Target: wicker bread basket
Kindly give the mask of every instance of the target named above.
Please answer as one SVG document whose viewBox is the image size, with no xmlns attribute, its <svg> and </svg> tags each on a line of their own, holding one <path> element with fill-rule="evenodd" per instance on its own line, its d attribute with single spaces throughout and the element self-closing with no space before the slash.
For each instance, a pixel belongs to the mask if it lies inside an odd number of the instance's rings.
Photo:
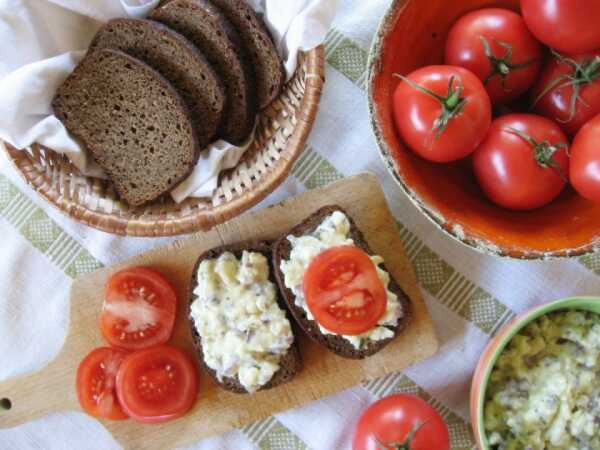
<svg viewBox="0 0 600 450">
<path fill-rule="evenodd" d="M 300 55 L 296 72 L 291 80 L 285 85 L 280 97 L 260 113 L 254 141 L 235 168 L 222 173 L 212 198 L 190 198 L 179 204 L 175 203 L 169 195 L 165 195 L 155 202 L 146 206 L 131 208 L 119 200 L 110 182 L 81 175 L 65 156 L 38 145 L 21 150 L 4 143 L 9 158 L 26 182 L 52 204 L 72 218 L 82 223 L 113 234 L 150 237 L 176 235 L 209 229 L 240 214 L 260 201 L 275 189 L 288 175 L 294 162 L 304 149 L 306 140 L 314 122 L 324 82 L 324 52 L 322 46 Z"/>
</svg>

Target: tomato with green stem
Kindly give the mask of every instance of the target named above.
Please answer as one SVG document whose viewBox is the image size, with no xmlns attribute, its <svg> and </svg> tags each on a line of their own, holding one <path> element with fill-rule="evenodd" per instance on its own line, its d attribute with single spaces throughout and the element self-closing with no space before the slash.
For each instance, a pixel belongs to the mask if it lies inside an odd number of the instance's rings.
<svg viewBox="0 0 600 450">
<path fill-rule="evenodd" d="M 569 170 L 568 141 L 558 124 L 547 118 L 530 114 L 509 114 L 496 119 L 492 124 L 485 140 L 473 154 L 473 166 L 476 177 L 483 191 L 492 202 L 507 209 L 518 210 L 528 210 L 541 207 L 549 203 L 557 197 L 565 187 Z"/>
<path fill-rule="evenodd" d="M 600 115 L 598 115 L 584 126 L 576 136 L 571 146 L 570 179 L 573 186 L 581 196 L 595 202 L 600 202 Z"/>
<path fill-rule="evenodd" d="M 600 113 L 600 50 L 592 53 L 573 56 L 565 56 L 553 51 L 553 57 L 545 66 L 538 81 L 534 86 L 531 92 L 533 107 L 536 112 L 559 122 L 566 133 L 573 137 L 585 123 L 595 116 Z"/>
<path fill-rule="evenodd" d="M 355 428 L 352 446 L 353 450 L 450 450 L 450 438 L 447 426 L 442 418 L 436 410 L 426 402 L 417 396 L 404 394 L 394 394 L 377 401 L 363 412 Z"/>
<path fill-rule="evenodd" d="M 491 102 L 482 82 L 471 72 L 463 68 L 451 66 L 429 66 L 417 70 L 406 76 L 395 74 L 401 81 L 396 88 L 393 95 L 393 111 L 396 127 L 403 140 L 415 153 L 428 160 L 435 162 L 448 162 L 461 159 L 472 153 L 485 136 L 491 122 Z"/>
<path fill-rule="evenodd" d="M 521 0 L 521 10 L 528 27 L 536 38 L 541 42 L 554 49 L 567 53 L 581 53 L 590 51 L 600 47 L 600 0 Z"/>
<path fill-rule="evenodd" d="M 461 17 L 453 26 L 447 38 L 445 50 L 445 63 L 467 69 L 473 72 L 484 84 L 493 104 L 505 104 L 515 99 L 528 90 L 535 81 L 540 71 L 543 56 L 542 47 L 528 29 L 522 17 L 513 11 L 499 8 L 486 8 L 469 13 Z"/>
</svg>

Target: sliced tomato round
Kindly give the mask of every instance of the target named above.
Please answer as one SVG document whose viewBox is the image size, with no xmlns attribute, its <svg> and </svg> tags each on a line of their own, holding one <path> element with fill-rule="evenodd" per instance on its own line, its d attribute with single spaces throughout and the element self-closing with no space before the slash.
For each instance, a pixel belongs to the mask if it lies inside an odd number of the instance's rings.
<svg viewBox="0 0 600 450">
<path fill-rule="evenodd" d="M 104 303 L 100 319 L 100 327 L 103 335 L 111 345 L 130 350 L 136 350 L 167 342 L 171 335 L 176 317 L 177 301 L 176 291 L 169 281 L 161 274 L 153 270 L 143 267 L 136 267 L 121 271 L 113 275 L 109 280 L 106 287 Z"/>
<path fill-rule="evenodd" d="M 141 422 L 150 423 L 157 423 L 175 419 L 182 416 L 192 408 L 197 397 L 198 385 L 197 369 L 189 356 L 178 348 L 167 345 L 161 345 L 137 351 L 128 355 L 121 365 L 117 375 L 117 394 L 124 411 L 131 417 Z"/>
<path fill-rule="evenodd" d="M 374 327 L 384 314 L 387 306 L 387 293 L 385 287 L 377 274 L 376 267 L 367 253 L 354 246 L 340 246 L 331 248 L 319 254 L 309 265 L 304 276 L 303 287 L 308 308 L 318 323 L 326 329 L 337 334 L 350 335 L 359 335 L 368 331 Z"/>
<path fill-rule="evenodd" d="M 122 350 L 105 347 L 101 347 L 94 350 L 85 357 L 79 365 L 76 377 L 76 388 L 79 402 L 84 411 L 95 417 L 114 420 L 122 420 L 129 417 L 121 407 L 116 394 L 116 376 L 119 368 L 127 353 Z"/>
</svg>

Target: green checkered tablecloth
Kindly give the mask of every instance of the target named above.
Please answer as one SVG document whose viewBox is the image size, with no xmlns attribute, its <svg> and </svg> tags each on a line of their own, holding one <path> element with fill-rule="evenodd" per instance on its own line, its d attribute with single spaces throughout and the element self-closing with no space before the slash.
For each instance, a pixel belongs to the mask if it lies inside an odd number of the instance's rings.
<svg viewBox="0 0 600 450">
<path fill-rule="evenodd" d="M 471 375 L 483 348 L 494 333 L 518 312 L 537 304 L 565 296 L 600 293 L 600 257 L 593 255 L 577 259 L 548 262 L 525 262 L 505 260 L 481 255 L 447 238 L 423 217 L 400 192 L 382 164 L 370 129 L 365 96 L 366 64 L 370 43 L 389 0 L 343 0 L 326 42 L 327 80 L 317 121 L 305 151 L 294 167 L 291 176 L 259 208 L 289 196 L 365 170 L 373 172 L 379 176 L 439 334 L 441 349 L 437 355 L 413 367 L 304 406 L 252 424 L 241 429 L 192 445 L 194 449 L 232 449 L 259 448 L 269 450 L 308 449 L 349 449 L 353 423 L 364 408 L 375 399 L 393 392 L 413 393 L 425 399 L 440 412 L 449 425 L 453 449 L 472 449 L 474 444 L 469 422 L 468 400 Z M 0 161 L 0 232 L 2 239 L 0 282 L 0 352 L 3 356 L 0 373 L 2 379 L 41 367 L 51 359 L 61 347 L 67 324 L 67 295 L 70 282 L 74 277 L 171 241 L 165 238 L 152 240 L 114 237 L 74 223 L 50 208 L 18 178 L 3 155 Z M 70 412 L 53 415 L 11 430 L 0 430 L 0 449 L 40 448 L 47 449 L 83 448 L 90 449 L 120 448 L 98 422 L 80 413 Z"/>
</svg>

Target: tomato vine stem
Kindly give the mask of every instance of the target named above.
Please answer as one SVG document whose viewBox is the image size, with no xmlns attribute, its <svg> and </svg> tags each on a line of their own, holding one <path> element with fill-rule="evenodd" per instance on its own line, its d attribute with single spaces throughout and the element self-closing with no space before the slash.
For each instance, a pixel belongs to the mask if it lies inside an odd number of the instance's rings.
<svg viewBox="0 0 600 450">
<path fill-rule="evenodd" d="M 550 168 L 557 171 L 557 172 L 563 181 L 567 181 L 567 177 L 559 163 L 552 158 L 556 152 L 568 148 L 566 143 L 553 144 L 547 140 L 540 142 L 536 141 L 531 135 L 512 127 L 508 127 L 506 130 L 510 133 L 515 135 L 521 138 L 531 146 L 534 153 L 534 158 L 539 166 L 545 169 Z"/>
<path fill-rule="evenodd" d="M 509 92 L 510 90 L 506 84 L 508 75 L 513 71 L 521 69 L 537 62 L 537 59 L 532 59 L 522 63 L 513 63 L 513 47 L 511 44 L 497 40 L 493 41 L 506 50 L 502 57 L 498 57 L 494 54 L 488 41 L 484 36 L 480 36 L 480 39 L 484 48 L 484 52 L 492 67 L 491 71 L 484 81 L 484 85 L 487 85 L 494 77 L 499 76 L 501 77 L 501 85 L 505 92 Z"/>
<path fill-rule="evenodd" d="M 462 112 L 467 102 L 467 98 L 462 96 L 464 87 L 460 80 L 455 75 L 451 76 L 449 80 L 447 93 L 445 97 L 438 94 L 414 82 L 408 78 L 400 74 L 394 73 L 393 76 L 399 78 L 413 88 L 436 99 L 442 107 L 442 111 L 439 117 L 433 122 L 433 129 L 436 133 L 435 140 L 439 139 L 451 120 Z M 456 80 L 457 86 L 453 86 Z"/>
<path fill-rule="evenodd" d="M 564 56 L 552 49 L 552 54 L 561 64 L 565 64 L 571 67 L 572 71 L 570 74 L 561 75 L 550 82 L 536 98 L 533 103 L 534 108 L 540 100 L 551 91 L 555 89 L 561 89 L 567 87 L 572 87 L 573 89 L 569 105 L 569 117 L 565 120 L 557 118 L 560 123 L 569 123 L 574 117 L 577 110 L 577 102 L 579 101 L 586 105 L 585 101 L 581 98 L 581 89 L 587 85 L 591 84 L 600 78 L 600 55 L 585 60 L 581 63 L 576 62 L 574 59 Z"/>
<path fill-rule="evenodd" d="M 411 450 L 411 446 L 416 434 L 427 422 L 417 422 L 403 441 L 395 442 L 383 443 L 376 439 L 378 450 L 389 450 L 390 448 L 393 450 Z"/>
</svg>

